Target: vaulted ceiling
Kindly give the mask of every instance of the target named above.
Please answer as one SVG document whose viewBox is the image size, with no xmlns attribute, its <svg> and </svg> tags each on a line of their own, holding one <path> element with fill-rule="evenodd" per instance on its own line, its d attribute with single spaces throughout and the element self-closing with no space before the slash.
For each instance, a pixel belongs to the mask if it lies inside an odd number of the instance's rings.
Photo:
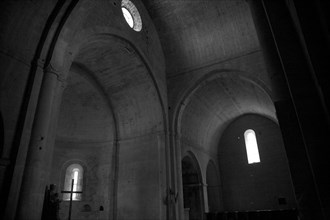
<svg viewBox="0 0 330 220">
<path fill-rule="evenodd" d="M 258 50 L 259 45 L 253 22 L 247 2 L 243 0 L 165 0 L 146 0 L 144 3 L 157 29 L 165 55 L 167 71 L 167 75 L 171 76 L 210 64 L 239 56 Z"/>
<path fill-rule="evenodd" d="M 263 57 L 254 23 L 248 2 L 244 0 L 145 0 L 144 4 L 148 11 L 159 35 L 163 50 L 165 59 L 170 104 L 179 105 L 184 102 L 184 107 L 178 118 L 178 131 L 189 142 L 208 151 L 216 152 L 219 140 L 223 131 L 232 120 L 244 114 L 258 114 L 276 120 L 275 111 L 271 98 L 271 92 L 268 75 L 265 70 L 261 68 Z M 222 74 L 220 78 L 215 77 L 213 81 L 208 79 L 203 82 L 202 77 L 212 72 L 222 71 L 227 69 L 233 74 Z M 187 100 L 177 100 L 182 88 L 188 88 L 195 78 L 195 89 L 186 92 Z M 198 86 L 198 81 L 202 82 L 204 86 Z"/>
<path fill-rule="evenodd" d="M 228 124 L 234 119 L 243 114 L 259 114 L 276 120 L 274 107 L 270 97 L 270 89 L 266 74 L 260 63 L 262 53 L 248 3 L 244 0 L 144 0 L 143 3 L 147 10 L 157 31 L 165 58 L 168 96 L 170 107 L 184 103 L 183 110 L 178 114 L 180 131 L 188 140 L 208 151 L 216 152 L 217 146 L 222 133 Z M 108 43 L 98 39 L 81 49 L 80 54 L 76 57 L 75 62 L 80 68 L 85 69 L 93 73 L 95 80 L 99 82 L 101 87 L 105 89 L 104 93 L 108 96 L 116 116 L 123 121 L 118 126 L 122 137 L 141 135 L 142 127 L 149 131 L 160 125 L 161 117 L 157 107 L 157 100 L 155 91 L 150 97 L 145 98 L 150 83 L 144 66 L 134 53 L 130 53 L 127 49 L 128 45 L 113 39 Z M 211 79 L 206 77 L 211 72 L 217 72 L 217 76 Z M 186 97 L 186 100 L 179 100 L 179 96 Z"/>
</svg>

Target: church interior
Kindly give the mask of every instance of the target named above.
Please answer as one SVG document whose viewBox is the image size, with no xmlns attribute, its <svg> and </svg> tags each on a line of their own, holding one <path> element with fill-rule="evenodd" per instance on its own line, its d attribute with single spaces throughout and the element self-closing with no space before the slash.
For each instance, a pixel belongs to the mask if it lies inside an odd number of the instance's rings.
<svg viewBox="0 0 330 220">
<path fill-rule="evenodd" d="M 0 218 L 8 220 L 64 219 L 87 220 L 278 220 L 330 220 L 330 147 L 328 138 L 330 134 L 330 67 L 330 3 L 326 1 L 275 0 L 1 0 L 0 5 L 0 137 Z"/>
</svg>

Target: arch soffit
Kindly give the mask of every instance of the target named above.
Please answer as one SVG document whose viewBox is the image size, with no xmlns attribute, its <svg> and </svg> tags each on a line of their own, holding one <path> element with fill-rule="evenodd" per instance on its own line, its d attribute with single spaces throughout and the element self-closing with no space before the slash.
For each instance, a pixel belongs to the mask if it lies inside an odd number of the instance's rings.
<svg viewBox="0 0 330 220">
<path fill-rule="evenodd" d="M 143 34 L 138 32 L 133 34 L 129 28 L 125 29 L 117 27 L 114 25 L 112 26 L 106 22 L 103 26 L 98 25 L 85 28 L 80 24 L 76 25 L 75 22 L 85 16 L 86 11 L 85 6 L 90 1 L 82 0 L 72 6 L 73 8 L 66 17 L 65 14 L 62 19 L 62 27 L 60 22 L 56 31 L 58 37 L 54 37 L 51 44 L 55 46 L 49 48 L 46 66 L 50 65 L 57 71 L 61 73 L 65 79 L 67 75 L 74 58 L 79 52 L 81 46 L 98 37 L 107 36 L 115 37 L 127 43 L 138 55 L 147 68 L 157 90 L 158 90 L 161 85 L 158 81 L 160 80 L 155 75 L 156 72 L 162 72 L 165 78 L 165 72 L 164 65 L 153 65 L 148 59 L 153 58 L 146 55 L 150 49 L 155 51 L 162 59 L 157 59 L 157 62 L 164 64 L 165 62 L 158 38 L 156 40 L 159 44 L 152 48 L 146 47 L 138 36 Z M 144 27 L 150 31 L 154 29 L 152 22 L 145 22 L 148 27 Z M 118 22 L 118 25 L 126 24 L 123 17 L 121 18 L 122 22 Z M 165 97 L 161 97 L 161 101 L 164 103 Z M 141 10 L 145 11 L 142 5 L 140 6 Z M 144 16 L 146 20 L 151 19 L 146 16 Z M 120 16 L 122 17 L 121 11 L 119 6 Z M 114 17 L 119 15 L 115 13 Z"/>
<path fill-rule="evenodd" d="M 203 174 L 202 171 L 201 167 L 202 167 L 199 161 L 195 155 L 191 150 L 187 150 L 182 156 L 181 162 L 182 160 L 183 162 L 184 158 L 189 158 L 190 161 L 192 161 L 192 165 L 193 165 L 195 170 L 197 171 L 198 175 L 198 176 L 200 183 L 202 183 L 204 179 L 204 175 L 201 174 Z"/>
<path fill-rule="evenodd" d="M 167 128 L 166 120 L 167 122 L 167 116 L 165 108 L 165 104 L 162 98 L 161 89 L 156 85 L 158 85 L 148 65 L 141 57 L 135 49 L 133 45 L 125 39 L 114 35 L 106 34 L 98 34 L 100 35 L 91 36 L 89 39 L 82 42 L 79 49 L 75 55 L 73 62 L 82 68 L 87 70 L 89 73 L 93 74 L 92 78 L 96 79 L 97 78 L 94 72 L 82 63 L 79 63 L 79 58 L 77 57 L 82 54 L 86 54 L 83 50 L 89 47 L 93 48 L 93 43 L 96 43 L 96 48 L 100 46 L 99 41 L 102 44 L 107 45 L 116 44 L 121 46 L 130 53 L 129 51 L 131 51 L 137 59 L 142 64 L 146 71 L 142 73 L 146 76 L 148 87 L 152 88 L 152 93 L 154 93 L 158 101 L 153 104 L 160 106 L 160 111 L 161 111 L 159 115 L 161 118 L 165 132 Z M 120 115 L 123 115 L 115 111 L 116 103 L 112 101 L 110 97 L 108 97 L 108 102 L 111 107 L 113 111 L 114 116 L 114 120 L 117 125 L 120 119 Z M 105 95 L 110 88 L 106 88 L 106 85 L 102 86 L 101 87 L 102 83 L 98 83 L 98 84 Z M 117 126 L 116 127 L 117 133 L 121 133 L 120 131 L 121 129 Z M 135 93 L 135 96 L 142 97 L 140 93 Z M 138 82 L 134 80 L 134 84 L 130 85 L 133 86 Z M 130 104 L 131 103 L 137 103 L 131 100 Z M 118 138 L 120 137 L 120 134 L 117 134 Z M 141 105 L 137 104 L 140 108 L 141 108 Z M 111 77 L 110 75 L 105 77 Z M 119 48 L 118 46 L 115 50 Z M 144 113 L 145 117 L 147 115 Z M 125 77 L 124 75 L 121 77 Z"/>
<path fill-rule="evenodd" d="M 114 141 L 117 138 L 118 134 L 117 124 L 116 119 L 114 112 L 113 105 L 111 101 L 107 96 L 106 92 L 95 77 L 93 73 L 88 69 L 78 63 L 74 62 L 73 62 L 69 72 L 76 74 L 76 78 L 78 76 L 87 81 L 88 81 L 93 88 L 99 95 L 105 103 L 108 108 L 107 111 L 112 118 L 113 122 L 111 129 L 113 133 L 111 134 L 113 139 L 110 140 Z M 66 85 L 65 89 L 69 88 Z M 59 124 L 58 126 L 57 130 L 58 128 L 59 130 Z"/>
<path fill-rule="evenodd" d="M 174 124 L 173 122 L 175 134 L 181 135 L 180 130 L 181 132 L 181 121 L 186 107 L 188 103 L 189 103 L 193 96 L 198 90 L 214 80 L 221 78 L 232 77 L 245 81 L 254 85 L 262 91 L 263 91 L 268 98 L 272 100 L 271 96 L 271 92 L 266 85 L 261 81 L 257 79 L 253 79 L 250 77 L 244 76 L 245 72 L 238 70 L 231 70 L 226 69 L 222 70 L 215 70 L 205 75 L 194 83 L 193 85 L 186 89 L 182 96 L 180 98 L 174 110 Z M 277 121 L 273 117 L 272 120 Z"/>
<path fill-rule="evenodd" d="M 53 40 L 54 47 L 49 49 L 46 65 L 46 67 L 50 67 L 59 74 L 62 79 L 66 79 L 76 55 L 77 55 L 82 47 L 92 41 L 102 38 L 104 39 L 109 38 L 115 38 L 125 43 L 129 48 L 135 52 L 146 68 L 152 84 L 156 91 L 160 105 L 162 110 L 164 130 L 167 130 L 166 120 L 167 116 L 165 108 L 166 98 L 162 92 L 166 86 L 167 85 L 162 85 L 161 79 L 158 79 L 155 75 L 156 71 L 160 72 L 159 69 L 159 65 L 154 65 L 148 60 L 149 58 L 145 55 L 145 51 L 132 38 L 132 36 L 114 27 L 108 26 L 97 26 L 84 29 L 79 26 L 69 25 L 70 21 L 69 20 L 79 19 L 79 8 L 82 7 L 84 1 L 79 1 L 71 12 L 62 26 L 58 28 L 58 37 Z M 161 72 L 164 72 L 165 77 L 165 70 L 161 69 Z"/>
<path fill-rule="evenodd" d="M 206 168 L 207 166 L 207 170 L 210 166 L 213 166 L 215 168 L 217 167 L 215 162 L 214 159 L 211 158 L 208 162 Z M 216 169 L 216 170 L 217 170 L 218 169 Z"/>
<path fill-rule="evenodd" d="M 253 115 L 256 116 L 267 119 L 278 126 L 279 126 L 279 123 L 277 119 L 269 116 L 267 115 L 258 114 L 254 113 L 247 113 L 240 115 L 232 119 L 229 124 L 225 127 L 225 130 L 233 123 L 243 117 L 251 115 L 252 117 Z"/>
<path fill-rule="evenodd" d="M 116 39 L 124 43 L 129 50 L 134 51 L 141 60 L 147 69 L 148 73 L 157 92 L 163 109 L 166 102 L 166 100 L 161 91 L 162 89 L 160 85 L 161 83 L 154 74 L 157 70 L 152 66 L 148 59 L 140 49 L 130 40 L 132 39 L 127 38 L 122 34 L 117 31 L 113 31 L 115 29 L 102 27 L 103 28 L 95 28 L 79 32 L 78 37 L 71 40 L 73 44 L 69 44 L 64 47 L 61 46 L 61 43 L 58 43 L 54 50 L 54 52 L 50 61 L 50 66 L 56 71 L 61 73 L 63 79 L 67 79 L 66 78 L 69 72 L 71 66 L 76 56 L 78 55 L 81 48 L 87 45 L 91 42 L 103 39 Z M 61 41 L 61 39 L 58 40 Z"/>
</svg>

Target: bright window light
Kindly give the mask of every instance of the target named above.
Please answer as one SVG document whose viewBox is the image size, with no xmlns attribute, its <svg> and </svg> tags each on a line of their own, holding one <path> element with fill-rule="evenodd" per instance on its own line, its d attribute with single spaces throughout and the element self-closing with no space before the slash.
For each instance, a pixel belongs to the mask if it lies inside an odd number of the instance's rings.
<svg viewBox="0 0 330 220">
<path fill-rule="evenodd" d="M 251 129 L 249 129 L 245 131 L 244 135 L 246 148 L 248 161 L 249 164 L 255 163 L 259 163 L 260 161 L 259 153 L 258 148 L 255 132 Z"/>
<path fill-rule="evenodd" d="M 124 7 L 122 7 L 122 12 L 126 21 L 131 28 L 135 27 L 134 26 L 134 21 L 132 16 L 128 9 Z"/>
<path fill-rule="evenodd" d="M 76 170 L 74 170 L 74 174 L 73 179 L 74 180 L 73 187 L 73 191 L 77 191 L 78 181 L 78 176 L 79 172 L 76 168 Z M 73 193 L 73 200 L 77 200 L 77 193 Z"/>
<path fill-rule="evenodd" d="M 83 167 L 79 164 L 71 164 L 71 165 L 67 167 L 65 175 L 64 187 L 64 191 L 68 192 L 67 193 L 63 193 L 63 200 L 66 201 L 70 201 L 70 193 L 72 185 L 72 179 L 73 181 L 73 189 L 72 187 L 73 192 L 77 192 L 75 191 L 81 192 L 83 189 L 83 175 L 84 175 L 83 171 Z M 72 193 L 72 200 L 75 201 L 81 201 L 82 197 L 82 193 Z"/>
<path fill-rule="evenodd" d="M 122 0 L 121 3 L 121 7 L 123 15 L 127 23 L 133 30 L 138 32 L 141 31 L 142 27 L 142 20 L 139 12 L 136 6 L 129 0 Z"/>
</svg>

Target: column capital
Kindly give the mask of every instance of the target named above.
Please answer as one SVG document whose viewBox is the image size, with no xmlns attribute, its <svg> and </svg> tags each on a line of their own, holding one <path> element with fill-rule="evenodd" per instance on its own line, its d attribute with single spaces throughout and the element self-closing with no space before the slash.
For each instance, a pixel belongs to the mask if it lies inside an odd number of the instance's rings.
<svg viewBox="0 0 330 220">
<path fill-rule="evenodd" d="M 65 78 L 63 72 L 62 72 L 57 69 L 50 63 L 48 65 L 44 67 L 44 73 L 46 74 L 50 73 L 51 74 L 57 75 L 56 76 L 58 80 L 58 81 L 63 82 L 65 82 Z"/>
</svg>

